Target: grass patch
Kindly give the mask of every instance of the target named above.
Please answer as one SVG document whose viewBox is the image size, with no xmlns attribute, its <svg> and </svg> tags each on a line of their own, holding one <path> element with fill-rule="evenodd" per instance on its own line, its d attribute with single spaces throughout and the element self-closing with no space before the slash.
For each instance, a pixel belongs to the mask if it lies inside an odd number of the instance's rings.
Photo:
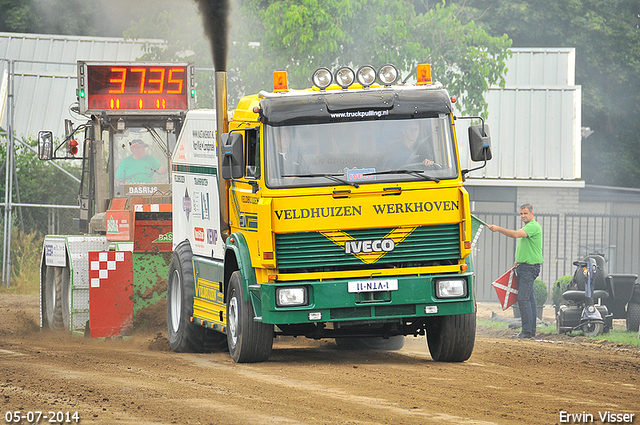
<svg viewBox="0 0 640 425">
<path fill-rule="evenodd" d="M 43 238 L 39 233 L 35 232 L 28 234 L 23 233 L 14 228 L 12 232 L 11 259 L 11 270 L 10 283 L 7 287 L 0 284 L 0 292 L 5 293 L 35 295 L 39 294 L 40 278 L 40 262 L 42 251 Z"/>
<path fill-rule="evenodd" d="M 589 339 L 600 340 L 605 340 L 613 343 L 620 344 L 629 345 L 633 346 L 640 347 L 640 338 L 638 338 L 638 334 L 634 332 L 630 332 L 620 329 L 614 329 L 609 332 L 595 337 L 589 337 Z"/>
<path fill-rule="evenodd" d="M 558 335 L 555 323 L 547 325 L 537 325 L 537 334 L 540 335 L 548 334 L 552 335 L 554 334 L 562 337 L 571 338 L 576 337 L 583 338 L 587 340 L 598 341 L 606 341 L 615 344 L 627 345 L 629 346 L 640 347 L 640 339 L 637 332 L 627 332 L 626 330 L 617 328 L 611 330 L 607 333 L 594 337 L 585 337 L 581 331 L 576 331 L 570 334 Z M 479 319 L 477 322 L 477 326 L 494 331 L 505 331 L 509 330 L 508 323 L 504 322 L 493 321 L 485 319 Z"/>
<path fill-rule="evenodd" d="M 477 320 L 477 325 L 494 330 L 508 330 L 510 325 L 506 322 L 495 321 L 484 319 Z M 539 324 L 536 329 L 540 333 L 556 333 L 556 328 L 555 323 L 553 324 L 545 325 Z"/>
</svg>

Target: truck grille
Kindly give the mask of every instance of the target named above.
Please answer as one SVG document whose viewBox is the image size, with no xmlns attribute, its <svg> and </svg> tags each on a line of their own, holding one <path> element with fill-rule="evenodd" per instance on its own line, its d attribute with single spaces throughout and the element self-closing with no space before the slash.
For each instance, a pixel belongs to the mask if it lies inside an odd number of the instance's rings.
<svg viewBox="0 0 640 425">
<path fill-rule="evenodd" d="M 277 268 L 282 272 L 294 273 L 299 272 L 333 271 L 368 268 L 390 268 L 456 264 L 460 256 L 460 236 L 459 223 L 451 224 L 422 226 L 406 229 L 407 236 L 395 245 L 393 251 L 387 252 L 374 262 L 365 262 L 357 255 L 345 253 L 345 247 L 319 232 L 307 232 L 275 234 Z M 379 228 L 373 229 L 348 230 L 344 232 L 349 240 L 362 241 L 380 240 L 391 233 L 395 228 Z"/>
</svg>

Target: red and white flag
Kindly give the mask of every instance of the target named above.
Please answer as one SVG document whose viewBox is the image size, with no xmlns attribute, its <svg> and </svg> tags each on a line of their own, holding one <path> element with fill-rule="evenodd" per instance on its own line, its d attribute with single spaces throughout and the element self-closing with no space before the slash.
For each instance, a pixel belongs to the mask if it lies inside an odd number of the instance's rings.
<svg viewBox="0 0 640 425">
<path fill-rule="evenodd" d="M 513 267 L 493 282 L 492 284 L 500 301 L 503 311 L 505 310 L 517 302 L 518 286 L 517 279 L 515 271 L 515 267 Z"/>
</svg>

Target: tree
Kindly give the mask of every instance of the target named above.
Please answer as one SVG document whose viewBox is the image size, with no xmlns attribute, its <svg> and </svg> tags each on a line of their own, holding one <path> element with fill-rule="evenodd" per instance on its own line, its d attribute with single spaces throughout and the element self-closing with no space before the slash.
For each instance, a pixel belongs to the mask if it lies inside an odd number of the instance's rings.
<svg viewBox="0 0 640 425">
<path fill-rule="evenodd" d="M 405 78 L 419 62 L 432 62 L 435 77 L 443 82 L 452 94 L 461 99 L 460 105 L 464 112 L 477 113 L 486 111 L 486 105 L 482 95 L 489 85 L 502 83 L 510 41 L 506 36 L 492 37 L 472 22 L 463 25 L 458 19 L 456 9 L 439 2 L 422 13 L 417 12 L 414 2 L 405 0 L 281 0 L 277 1 L 243 0 L 232 19 L 230 56 L 228 65 L 230 93 L 235 97 L 272 86 L 272 70 L 288 70 L 291 88 L 307 88 L 312 71 L 321 66 L 334 67 L 341 65 L 360 66 L 366 64 L 378 66 L 391 62 L 399 67 Z M 181 21 L 189 24 L 178 24 L 175 11 L 171 10 L 139 20 L 125 33 L 129 37 L 158 37 L 168 40 L 164 48 L 150 50 L 144 59 L 197 58 L 199 67 L 206 49 L 195 38 L 193 20 L 182 5 Z"/>
<path fill-rule="evenodd" d="M 516 47 L 576 47 L 576 83 L 582 85 L 582 125 L 590 127 L 595 133 L 583 142 L 583 177 L 586 182 L 595 184 L 640 187 L 640 58 L 640 3 L 636 0 L 578 0 L 555 2 L 539 0 L 463 0 L 463 21 L 475 16 L 476 22 L 492 34 L 507 33 Z"/>
<path fill-rule="evenodd" d="M 133 2 L 126 0 L 0 0 L 0 31 L 11 32 L 54 34 L 90 36 L 111 36 L 120 37 L 131 21 L 145 15 L 148 10 L 155 10 L 158 6 L 162 7 L 168 0 L 137 0 Z"/>
<path fill-rule="evenodd" d="M 406 75 L 414 70 L 417 63 L 431 63 L 435 77 L 444 83 L 451 93 L 460 98 L 463 112 L 477 113 L 486 111 L 486 104 L 482 95 L 491 84 L 502 84 L 510 42 L 506 36 L 492 37 L 472 22 L 463 25 L 456 16 L 456 8 L 438 2 L 424 13 L 417 13 L 412 1 L 398 0 L 330 1 L 308 0 L 302 1 L 282 0 L 273 2 L 263 11 L 265 34 L 263 41 L 267 48 L 274 52 L 276 61 L 288 70 L 294 83 L 302 85 L 308 80 L 313 70 L 320 66 L 345 64 L 381 66 L 385 63 L 393 63 Z"/>
<path fill-rule="evenodd" d="M 17 142 L 14 160 L 18 179 L 13 181 L 12 199 L 14 203 L 66 205 L 76 205 L 79 187 L 78 183 L 66 176 L 60 178 L 58 172 L 54 171 L 48 161 L 40 161 L 32 150 Z M 15 209 L 13 215 L 13 225 L 21 224 L 21 228 L 28 233 L 36 231 L 42 235 L 48 232 L 48 218 L 49 210 L 43 208 L 21 207 Z M 6 162 L 6 134 L 0 134 L 0 157 L 0 172 L 3 177 L 0 183 L 0 195 L 3 203 L 6 183 L 4 179 Z M 63 209 L 60 213 L 61 221 L 61 227 L 72 233 L 72 217 L 78 215 Z M 77 177 L 81 175 L 79 160 L 69 164 L 58 162 L 63 167 Z M 26 140 L 32 147 L 36 147 L 36 141 Z"/>
</svg>

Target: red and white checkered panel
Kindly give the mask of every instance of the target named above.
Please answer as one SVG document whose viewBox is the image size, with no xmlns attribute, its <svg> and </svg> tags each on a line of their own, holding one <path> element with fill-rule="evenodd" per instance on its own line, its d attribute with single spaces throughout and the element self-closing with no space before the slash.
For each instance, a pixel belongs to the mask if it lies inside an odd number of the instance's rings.
<svg viewBox="0 0 640 425">
<path fill-rule="evenodd" d="M 130 333 L 133 321 L 132 253 L 125 251 L 94 251 L 89 253 L 89 278 L 90 282 L 89 295 L 90 327 L 92 337 L 106 337 L 124 335 Z"/>
</svg>

